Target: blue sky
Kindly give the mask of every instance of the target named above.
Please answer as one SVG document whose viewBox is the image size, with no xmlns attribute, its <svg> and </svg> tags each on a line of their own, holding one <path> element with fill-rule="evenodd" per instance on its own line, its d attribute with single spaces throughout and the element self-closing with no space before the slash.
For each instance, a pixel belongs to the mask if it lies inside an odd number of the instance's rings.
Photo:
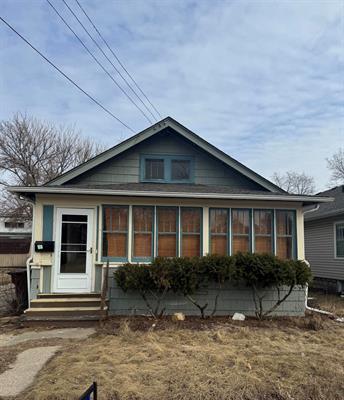
<svg viewBox="0 0 344 400">
<path fill-rule="evenodd" d="M 304 1 L 177 1 L 159 0 L 97 1 L 83 0 L 82 4 L 120 57 L 164 117 L 170 115 L 224 151 L 269 179 L 274 171 L 283 172 L 290 169 L 314 175 L 318 191 L 327 188 L 330 176 L 325 158 L 330 156 L 344 144 L 344 0 Z M 7 119 L 19 111 L 60 124 L 74 124 L 83 134 L 111 146 L 132 134 L 80 93 L 4 26 L 0 23 L 0 119 Z M 45 0 L 1 0 L 1 15 L 80 85 L 138 132 L 150 125 L 138 111 L 113 84 L 94 62 L 54 13 Z M 50 0 L 93 50 L 97 51 L 60 0 Z M 67 0 L 71 7 L 80 13 L 74 0 Z"/>
</svg>

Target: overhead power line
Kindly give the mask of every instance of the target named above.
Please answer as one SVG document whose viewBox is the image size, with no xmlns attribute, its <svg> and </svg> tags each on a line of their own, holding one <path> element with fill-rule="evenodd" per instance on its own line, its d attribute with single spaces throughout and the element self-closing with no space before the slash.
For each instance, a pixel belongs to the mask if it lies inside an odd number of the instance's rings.
<svg viewBox="0 0 344 400">
<path fill-rule="evenodd" d="M 101 108 L 108 114 L 125 127 L 132 132 L 135 133 L 135 132 L 132 128 L 122 121 L 104 106 L 87 92 L 83 89 L 73 80 L 51 61 L 41 52 L 33 45 L 23 36 L 12 26 L 2 17 L 0 15 L 0 20 L 18 36 L 32 49 L 38 54 L 56 70 L 73 85 L 80 91 Z"/>
<path fill-rule="evenodd" d="M 69 5 L 66 0 L 62 0 L 63 2 L 70 12 L 78 22 L 88 36 L 107 60 L 124 81 L 137 98 L 151 115 L 156 120 L 157 120 L 155 116 L 142 100 L 141 98 L 136 92 L 127 80 L 107 55 L 99 44 L 90 33 L 88 30 L 73 10 Z"/>
<path fill-rule="evenodd" d="M 152 121 L 147 115 L 136 103 L 127 93 L 118 83 L 110 73 L 103 65 L 98 59 L 89 49 L 83 41 L 73 29 L 59 12 L 50 1 L 51 0 L 46 0 L 47 2 L 63 22 L 74 35 L 87 52 L 93 59 L 109 77 L 113 82 L 132 103 L 142 114 L 148 121 L 150 123 L 152 123 Z"/>
<path fill-rule="evenodd" d="M 141 88 L 133 77 L 126 68 L 114 51 L 110 46 L 99 30 L 96 26 L 92 19 L 89 16 L 78 0 L 75 0 L 79 7 L 93 27 L 108 49 L 112 54 L 123 69 L 127 74 L 136 87 L 144 97 L 158 115 L 161 119 L 163 117 Z"/>
</svg>

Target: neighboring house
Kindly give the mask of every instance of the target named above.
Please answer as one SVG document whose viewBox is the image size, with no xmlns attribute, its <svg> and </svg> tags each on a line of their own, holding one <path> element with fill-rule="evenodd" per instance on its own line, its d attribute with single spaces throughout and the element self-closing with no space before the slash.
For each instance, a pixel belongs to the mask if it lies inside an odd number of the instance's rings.
<svg viewBox="0 0 344 400">
<path fill-rule="evenodd" d="M 14 187 L 9 190 L 32 201 L 34 206 L 33 235 L 35 249 L 30 267 L 31 306 L 26 315 L 32 317 L 62 315 L 80 315 L 81 302 L 76 300 L 79 293 L 84 302 L 84 314 L 99 311 L 99 295 L 103 281 L 106 262 L 110 260 L 109 291 L 109 314 L 141 314 L 148 311 L 138 294 L 122 292 L 115 284 L 112 270 L 124 262 L 149 262 L 156 256 L 198 256 L 210 253 L 233 254 L 238 251 L 269 252 L 284 258 L 304 259 L 304 242 L 303 215 L 304 207 L 331 200 L 318 196 L 291 195 L 213 146 L 174 120 L 169 117 L 40 187 Z M 219 300 L 218 314 L 226 315 L 239 311 L 253 315 L 254 309 L 251 292 L 246 288 L 225 289 Z M 305 307 L 305 291 L 296 287 L 293 294 L 275 313 L 282 315 L 303 315 Z M 169 295 L 165 305 L 167 314 L 178 310 L 192 315 L 198 313 L 183 297 Z M 214 300 L 215 291 L 203 290 L 199 295 L 210 302 Z M 266 302 L 276 297 L 275 291 L 271 290 Z"/>
<path fill-rule="evenodd" d="M 314 286 L 322 288 L 331 291 L 344 292 L 344 185 L 342 185 L 318 194 L 322 196 L 329 196 L 334 198 L 334 202 L 319 205 L 315 210 L 311 210 L 305 214 L 305 244 L 306 258 L 310 263 L 313 275 L 315 276 Z"/>
<path fill-rule="evenodd" d="M 0 268 L 19 267 L 25 266 L 30 248 L 32 226 L 31 225 L 31 221 L 27 221 L 23 219 L 14 219 L 8 216 L 2 215 L 0 218 Z"/>
</svg>

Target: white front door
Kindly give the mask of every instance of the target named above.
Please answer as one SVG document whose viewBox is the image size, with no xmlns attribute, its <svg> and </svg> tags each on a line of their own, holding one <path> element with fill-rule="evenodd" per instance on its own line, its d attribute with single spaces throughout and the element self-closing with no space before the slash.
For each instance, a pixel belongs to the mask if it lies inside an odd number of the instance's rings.
<svg viewBox="0 0 344 400">
<path fill-rule="evenodd" d="M 91 292 L 92 249 L 92 236 L 93 228 L 94 210 L 90 209 L 57 208 L 55 242 L 54 284 L 54 292 L 78 293 Z"/>
</svg>

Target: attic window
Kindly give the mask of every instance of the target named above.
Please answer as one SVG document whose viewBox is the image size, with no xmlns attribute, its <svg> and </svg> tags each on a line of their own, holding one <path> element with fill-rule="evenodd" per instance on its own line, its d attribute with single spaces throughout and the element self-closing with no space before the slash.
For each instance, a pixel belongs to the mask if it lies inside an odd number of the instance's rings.
<svg viewBox="0 0 344 400">
<path fill-rule="evenodd" d="M 150 180 L 163 180 L 164 178 L 164 160 L 162 159 L 151 159 L 147 158 L 145 161 L 145 179 Z"/>
<path fill-rule="evenodd" d="M 146 182 L 178 183 L 192 183 L 193 179 L 193 173 L 194 167 L 193 158 L 188 156 L 162 155 L 145 155 L 141 157 L 141 181 Z"/>
</svg>

